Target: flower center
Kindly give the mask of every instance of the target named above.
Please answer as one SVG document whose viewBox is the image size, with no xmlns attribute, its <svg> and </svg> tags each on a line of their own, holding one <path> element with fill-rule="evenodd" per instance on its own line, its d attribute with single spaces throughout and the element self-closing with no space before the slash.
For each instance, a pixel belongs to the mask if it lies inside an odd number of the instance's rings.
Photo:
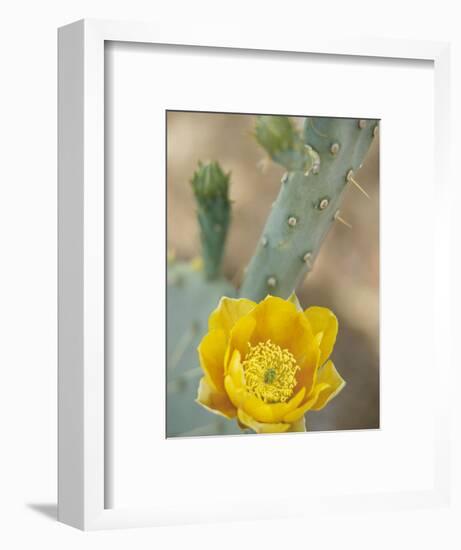
<svg viewBox="0 0 461 550">
<path fill-rule="evenodd" d="M 242 364 L 245 374 L 246 385 L 248 390 L 266 403 L 274 403 L 285 402 L 291 397 L 294 388 L 297 382 L 295 376 L 299 368 L 294 357 L 291 352 L 268 340 L 265 342 L 261 342 L 254 346 L 248 343 L 249 349 Z"/>
</svg>

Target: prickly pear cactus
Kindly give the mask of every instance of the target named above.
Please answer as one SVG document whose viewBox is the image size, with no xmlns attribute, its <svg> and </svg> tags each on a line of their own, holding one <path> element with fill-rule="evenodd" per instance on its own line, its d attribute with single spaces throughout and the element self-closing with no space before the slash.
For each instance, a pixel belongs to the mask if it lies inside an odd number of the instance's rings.
<svg viewBox="0 0 461 550">
<path fill-rule="evenodd" d="M 360 167 L 377 131 L 378 124 L 376 120 L 329 118 L 306 118 L 302 137 L 287 117 L 258 116 L 255 133 L 256 138 L 274 161 L 284 166 L 287 170 L 282 179 L 280 192 L 272 208 L 256 251 L 248 267 L 240 292 L 240 296 L 259 301 L 269 293 L 286 299 L 311 269 L 324 238 L 335 221 L 343 221 L 338 210 L 344 190 L 351 183 L 364 192 L 354 178 L 354 172 Z"/>
<path fill-rule="evenodd" d="M 236 295 L 236 289 L 220 274 L 222 259 L 230 217 L 230 202 L 228 197 L 229 175 L 225 175 L 217 163 L 199 164 L 191 182 L 197 205 L 197 216 L 199 224 L 203 259 L 196 259 L 190 262 L 179 262 L 172 258 L 168 261 L 167 294 L 167 436 L 205 435 L 241 433 L 236 423 L 227 421 L 221 417 L 210 414 L 196 403 L 198 382 L 202 374 L 198 361 L 197 347 L 207 330 L 207 323 L 210 312 L 216 308 L 222 295 L 232 297 Z"/>
<path fill-rule="evenodd" d="M 351 184 L 366 194 L 354 178 L 354 173 L 360 167 L 378 128 L 378 122 L 374 120 L 327 118 L 305 118 L 303 133 L 295 128 L 287 116 L 261 116 L 256 119 L 255 138 L 274 161 L 285 167 L 286 171 L 282 179 L 280 192 L 270 212 L 262 235 L 239 292 L 222 275 L 221 266 L 231 214 L 229 195 L 230 175 L 224 173 L 218 163 L 199 164 L 191 182 L 196 201 L 202 251 L 202 259 L 189 262 L 169 261 L 167 292 L 167 436 L 216 435 L 244 433 L 235 422 L 213 414 L 196 404 L 198 384 L 203 372 L 199 365 L 197 348 L 207 330 L 208 318 L 223 296 L 232 297 L 239 295 L 258 302 L 270 294 L 287 299 L 291 296 L 297 285 L 311 269 L 325 235 L 336 220 L 344 222 L 338 212 L 344 189 Z"/>
</svg>

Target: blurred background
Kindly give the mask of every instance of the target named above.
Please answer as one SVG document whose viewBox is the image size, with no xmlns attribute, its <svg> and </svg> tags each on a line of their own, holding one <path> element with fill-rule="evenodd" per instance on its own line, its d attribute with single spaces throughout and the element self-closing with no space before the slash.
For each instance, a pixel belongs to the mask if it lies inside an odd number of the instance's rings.
<svg viewBox="0 0 461 550">
<path fill-rule="evenodd" d="M 303 308 L 315 305 L 332 308 L 339 320 L 339 334 L 332 358 L 337 368 L 347 383 L 343 391 L 322 411 L 307 413 L 308 430 L 371 429 L 379 426 L 379 137 L 374 142 L 362 167 L 356 174 L 356 179 L 372 197 L 370 201 L 351 184 L 345 193 L 340 215 L 352 225 L 352 230 L 338 222 L 334 225 L 325 239 L 312 271 L 296 291 Z M 200 254 L 199 234 L 195 214 L 195 203 L 190 182 L 198 161 L 217 160 L 226 172 L 231 172 L 230 196 L 233 202 L 232 219 L 224 260 L 224 272 L 228 279 L 238 286 L 259 239 L 272 203 L 277 196 L 284 169 L 270 160 L 252 136 L 256 116 L 248 115 L 190 112 L 167 112 L 167 244 L 169 250 L 174 250 L 178 259 L 192 259 Z M 292 117 L 294 122 L 302 125 L 303 118 Z"/>
</svg>

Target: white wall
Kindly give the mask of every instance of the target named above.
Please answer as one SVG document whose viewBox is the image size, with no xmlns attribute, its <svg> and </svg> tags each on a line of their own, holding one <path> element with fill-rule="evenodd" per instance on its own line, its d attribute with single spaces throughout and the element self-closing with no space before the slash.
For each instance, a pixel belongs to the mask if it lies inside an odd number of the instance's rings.
<svg viewBox="0 0 461 550">
<path fill-rule="evenodd" d="M 311 26 L 324 26 L 326 34 L 334 38 L 335 30 L 347 28 L 358 36 L 373 35 L 453 41 L 453 98 L 461 98 L 461 40 L 456 2 L 440 0 L 436 3 L 390 0 L 378 3 L 365 0 L 315 2 L 275 1 L 255 2 L 235 0 L 231 2 L 187 1 L 53 0 L 37 2 L 17 0 L 3 5 L 0 12 L 0 240 L 1 244 L 0 295 L 0 511 L 1 515 L 0 546 L 4 548 L 34 547 L 59 548 L 146 548 L 161 547 L 248 548 L 251 541 L 260 540 L 269 548 L 295 545 L 352 548 L 388 548 L 397 539 L 397 548 L 456 548 L 460 541 L 453 511 L 415 511 L 378 517 L 326 517 L 317 525 L 305 525 L 294 520 L 266 523 L 118 532 L 83 534 L 48 520 L 25 504 L 55 504 L 56 484 L 56 64 L 56 27 L 84 17 L 138 20 L 187 20 L 193 25 L 194 18 L 208 17 L 209 21 L 232 26 L 237 34 L 241 25 L 253 27 L 256 34 L 260 25 L 289 25 L 296 34 L 308 33 Z M 453 379 L 447 382 L 447 398 L 454 398 L 460 375 L 453 372 Z M 459 100 L 453 106 L 453 129 L 461 127 Z M 460 149 L 460 137 L 453 132 L 455 152 Z M 454 280 L 461 280 L 458 263 Z M 456 235 L 461 235 L 460 224 L 457 220 Z M 426 223 L 415 214 L 415 223 Z M 457 418 L 461 418 L 460 407 L 456 405 Z M 451 205 L 434 205 L 447 209 Z"/>
</svg>

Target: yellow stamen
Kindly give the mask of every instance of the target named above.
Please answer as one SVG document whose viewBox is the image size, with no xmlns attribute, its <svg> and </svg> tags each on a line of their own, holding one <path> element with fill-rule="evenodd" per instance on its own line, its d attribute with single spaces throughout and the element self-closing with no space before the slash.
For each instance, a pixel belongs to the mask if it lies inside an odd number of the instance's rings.
<svg viewBox="0 0 461 550">
<path fill-rule="evenodd" d="M 269 341 L 261 342 L 254 346 L 249 345 L 249 350 L 242 364 L 244 370 L 247 389 L 260 399 L 267 403 L 276 403 L 285 402 L 293 395 L 293 390 L 297 383 L 295 375 L 300 368 L 291 352 Z"/>
</svg>

